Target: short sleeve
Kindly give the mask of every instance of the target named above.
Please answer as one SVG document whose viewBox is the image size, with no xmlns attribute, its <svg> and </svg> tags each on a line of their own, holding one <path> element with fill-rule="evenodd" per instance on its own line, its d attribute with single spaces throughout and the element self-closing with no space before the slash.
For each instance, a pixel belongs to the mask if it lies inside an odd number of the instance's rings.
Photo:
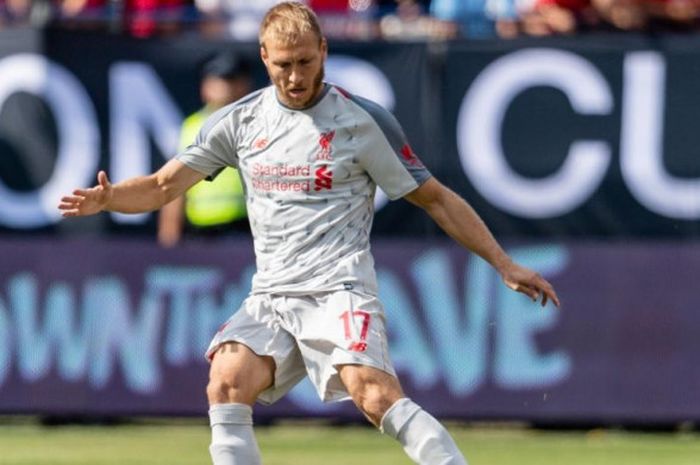
<svg viewBox="0 0 700 465">
<path fill-rule="evenodd" d="M 370 118 L 367 125 L 363 125 L 363 133 L 361 137 L 360 162 L 373 180 L 387 195 L 392 200 L 402 197 L 416 189 L 430 178 L 431 174 L 412 150 L 399 123 L 391 113 L 375 103 L 353 95 L 353 100 Z"/>
<path fill-rule="evenodd" d="M 209 178 L 213 178 L 227 166 L 237 167 L 236 148 L 234 130 L 235 124 L 233 120 L 232 107 L 225 107 L 209 116 L 198 133 L 193 143 L 179 153 L 176 158 L 189 167 L 204 174 Z"/>
</svg>

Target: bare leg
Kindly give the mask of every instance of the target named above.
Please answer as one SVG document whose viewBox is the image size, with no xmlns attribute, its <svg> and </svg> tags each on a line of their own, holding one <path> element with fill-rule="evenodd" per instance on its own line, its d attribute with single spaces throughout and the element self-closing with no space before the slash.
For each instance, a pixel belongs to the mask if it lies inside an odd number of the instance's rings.
<svg viewBox="0 0 700 465">
<path fill-rule="evenodd" d="M 246 346 L 235 342 L 229 342 L 221 345 L 215 353 L 210 368 L 210 379 L 207 388 L 207 394 L 210 405 L 222 403 L 242 403 L 252 406 L 260 393 L 272 385 L 274 378 L 275 364 L 273 358 L 268 356 L 259 356 Z"/>
<path fill-rule="evenodd" d="M 418 465 L 466 465 L 466 461 L 447 431 L 438 421 L 404 395 L 397 378 L 385 372 L 371 367 L 356 365 L 345 365 L 338 367 L 340 377 L 357 406 L 373 424 L 383 432 L 395 438 L 401 443 L 408 456 Z"/>
<path fill-rule="evenodd" d="M 343 365 L 338 367 L 340 377 L 358 409 L 364 414 L 373 425 L 379 428 L 381 424 L 381 420 L 385 413 L 395 402 L 404 397 L 403 391 L 397 378 L 385 372 L 375 368 L 359 365 Z"/>
<path fill-rule="evenodd" d="M 252 406 L 260 393 L 273 384 L 275 365 L 272 358 L 259 356 L 243 344 L 231 342 L 222 344 L 215 353 L 210 368 L 210 379 L 207 388 L 207 394 L 210 406 L 209 416 L 212 429 L 212 440 L 210 451 L 214 465 L 260 465 L 260 456 L 252 426 Z"/>
</svg>

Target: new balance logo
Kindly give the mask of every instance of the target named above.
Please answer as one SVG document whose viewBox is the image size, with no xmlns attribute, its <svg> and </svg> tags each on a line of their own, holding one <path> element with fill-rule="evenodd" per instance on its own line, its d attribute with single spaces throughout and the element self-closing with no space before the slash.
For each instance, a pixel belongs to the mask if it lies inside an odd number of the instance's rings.
<svg viewBox="0 0 700 465">
<path fill-rule="evenodd" d="M 361 342 L 353 342 L 349 345 L 348 350 L 356 352 L 365 352 L 367 348 L 367 343 L 363 341 Z"/>
<path fill-rule="evenodd" d="M 259 138 L 254 141 L 253 146 L 256 149 L 264 149 L 267 145 L 268 144 L 268 140 L 265 138 Z"/>
<path fill-rule="evenodd" d="M 325 165 L 315 170 L 314 189 L 315 191 L 319 191 L 325 189 L 332 190 L 332 178 L 333 172 L 328 170 L 328 166 Z"/>
</svg>

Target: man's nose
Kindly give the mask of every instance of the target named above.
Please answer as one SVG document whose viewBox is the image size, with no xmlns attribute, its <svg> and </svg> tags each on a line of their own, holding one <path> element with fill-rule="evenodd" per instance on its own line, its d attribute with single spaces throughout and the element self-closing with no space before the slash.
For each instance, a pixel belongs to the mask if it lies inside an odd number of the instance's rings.
<svg viewBox="0 0 700 465">
<path fill-rule="evenodd" d="M 289 79 L 290 83 L 297 84 L 302 82 L 303 81 L 303 77 L 301 72 L 300 71 L 300 70 L 295 67 L 293 67 L 291 72 L 289 76 Z"/>
</svg>

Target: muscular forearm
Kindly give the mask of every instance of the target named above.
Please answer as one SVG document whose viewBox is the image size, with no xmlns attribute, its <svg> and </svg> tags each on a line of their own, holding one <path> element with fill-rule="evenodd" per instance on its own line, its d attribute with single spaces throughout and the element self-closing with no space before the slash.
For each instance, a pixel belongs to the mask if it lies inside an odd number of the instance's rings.
<svg viewBox="0 0 700 465">
<path fill-rule="evenodd" d="M 176 159 L 172 159 L 156 172 L 150 175 L 136 177 L 123 181 L 112 186 L 112 194 L 104 210 L 124 213 L 138 213 L 154 211 L 181 195 L 191 186 L 202 179 L 204 175 L 187 167 Z"/>
<path fill-rule="evenodd" d="M 124 213 L 140 213 L 153 211 L 158 209 L 175 197 L 172 192 L 165 188 L 157 175 L 153 175 L 136 177 L 113 185 L 112 197 L 103 210 Z"/>
<path fill-rule="evenodd" d="M 510 263 L 510 259 L 495 239 L 485 224 L 469 204 L 456 194 L 445 188 L 441 195 L 441 200 L 423 206 L 427 212 L 446 233 L 461 245 L 480 256 L 500 271 Z"/>
<path fill-rule="evenodd" d="M 191 186 L 203 178 L 203 174 L 187 167 L 176 159 L 172 159 L 153 175 L 135 177 L 116 184 L 111 184 L 105 171 L 97 172 L 98 184 L 90 188 L 76 189 L 69 195 L 62 197 L 58 207 L 64 217 L 72 217 L 92 215 L 104 211 L 110 211 L 124 213 L 140 213 L 152 211 L 158 209 L 183 193 Z"/>
<path fill-rule="evenodd" d="M 162 246 L 171 247 L 177 244 L 181 238 L 183 229 L 184 219 L 184 196 L 181 195 L 161 208 L 158 220 L 158 241 Z"/>
<path fill-rule="evenodd" d="M 495 239 L 479 216 L 466 201 L 434 179 L 430 178 L 404 198 L 422 208 L 440 225 L 442 229 L 462 246 L 477 254 L 487 261 L 498 271 L 506 285 L 512 289 L 528 296 L 535 301 L 540 297 L 544 306 L 550 298 L 558 307 L 559 300 L 552 286 L 537 273 L 519 265 L 511 260 Z"/>
</svg>

